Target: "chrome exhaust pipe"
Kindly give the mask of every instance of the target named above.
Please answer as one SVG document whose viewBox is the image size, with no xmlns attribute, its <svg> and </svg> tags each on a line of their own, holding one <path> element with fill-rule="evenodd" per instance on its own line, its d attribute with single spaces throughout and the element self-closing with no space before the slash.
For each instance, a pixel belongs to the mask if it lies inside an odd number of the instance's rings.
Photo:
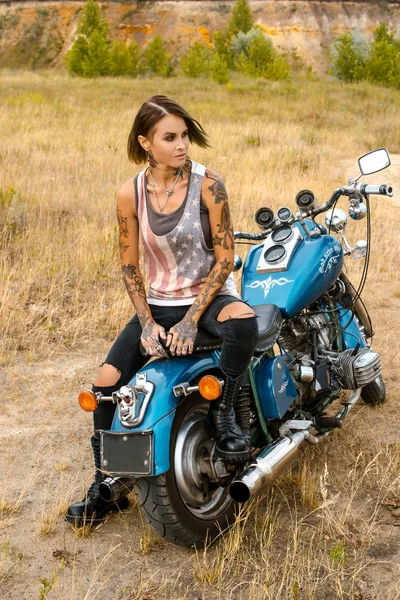
<svg viewBox="0 0 400 600">
<path fill-rule="evenodd" d="M 305 439 L 309 438 L 310 432 L 307 430 L 302 430 L 294 433 L 287 437 L 281 438 L 262 451 L 257 457 L 255 463 L 251 465 L 236 479 L 230 485 L 229 492 L 232 499 L 240 503 L 244 503 L 259 492 L 262 487 L 266 484 L 271 483 L 277 478 L 284 468 L 288 466 L 295 458 L 299 447 Z"/>
<path fill-rule="evenodd" d="M 126 496 L 133 488 L 135 480 L 129 477 L 123 477 L 119 478 L 107 477 L 99 486 L 99 494 L 104 501 L 109 502 L 116 502 Z"/>
<path fill-rule="evenodd" d="M 306 440 L 310 443 L 317 444 L 326 439 L 330 432 L 314 435 L 307 429 L 292 433 L 286 437 L 281 437 L 266 448 L 256 457 L 256 462 L 252 464 L 237 478 L 231 484 L 229 490 L 231 498 L 237 502 L 242 503 L 248 501 L 251 497 L 256 495 L 265 484 L 272 483 L 281 473 L 295 458 L 301 444 Z M 357 403 L 361 395 L 362 387 L 354 390 L 347 401 L 343 403 L 343 408 L 334 416 L 341 420 L 345 418 L 350 411 Z"/>
</svg>

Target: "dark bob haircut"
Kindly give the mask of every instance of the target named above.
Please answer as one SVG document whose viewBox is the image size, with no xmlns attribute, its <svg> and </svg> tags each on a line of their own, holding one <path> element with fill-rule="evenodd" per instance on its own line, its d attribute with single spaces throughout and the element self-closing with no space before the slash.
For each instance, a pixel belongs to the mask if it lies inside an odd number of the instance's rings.
<svg viewBox="0 0 400 600">
<path fill-rule="evenodd" d="M 138 136 L 148 137 L 155 125 L 165 116 L 171 114 L 182 118 L 186 123 L 190 142 L 194 143 L 203 148 L 209 147 L 208 136 L 198 121 L 192 118 L 186 110 L 175 101 L 163 95 L 154 95 L 143 103 L 136 116 L 128 138 L 127 149 L 129 161 L 139 164 L 146 162 L 147 158 L 147 152 L 143 149 L 138 140 Z"/>
</svg>

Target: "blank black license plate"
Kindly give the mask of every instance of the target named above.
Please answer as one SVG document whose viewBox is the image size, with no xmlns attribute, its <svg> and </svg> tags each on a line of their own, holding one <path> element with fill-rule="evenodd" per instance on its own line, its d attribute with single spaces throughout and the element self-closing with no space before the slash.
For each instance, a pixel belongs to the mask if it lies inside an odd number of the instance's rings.
<svg viewBox="0 0 400 600">
<path fill-rule="evenodd" d="M 131 432 L 103 432 L 101 434 L 101 449 L 102 469 L 107 473 L 114 475 L 148 475 L 152 474 L 153 459 L 153 434 L 151 431 Z"/>
</svg>

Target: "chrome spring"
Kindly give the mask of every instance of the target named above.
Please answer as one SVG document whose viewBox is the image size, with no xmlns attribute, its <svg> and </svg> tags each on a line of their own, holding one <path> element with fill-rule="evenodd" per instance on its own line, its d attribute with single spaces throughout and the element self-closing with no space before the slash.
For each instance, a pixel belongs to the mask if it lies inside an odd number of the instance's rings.
<svg viewBox="0 0 400 600">
<path fill-rule="evenodd" d="M 250 408 L 251 404 L 250 385 L 242 385 L 240 389 L 236 400 L 235 407 L 236 422 L 243 432 L 247 435 L 250 429 Z"/>
</svg>

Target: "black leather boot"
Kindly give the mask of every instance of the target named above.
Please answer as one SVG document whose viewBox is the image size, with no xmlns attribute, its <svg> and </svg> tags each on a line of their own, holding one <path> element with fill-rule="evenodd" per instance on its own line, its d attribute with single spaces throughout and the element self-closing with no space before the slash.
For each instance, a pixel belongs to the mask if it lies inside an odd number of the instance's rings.
<svg viewBox="0 0 400 600">
<path fill-rule="evenodd" d="M 84 499 L 80 502 L 70 505 L 65 516 L 65 520 L 76 527 L 80 527 L 86 525 L 94 525 L 100 522 L 105 518 L 106 514 L 112 511 L 117 511 L 128 507 L 129 502 L 126 497 L 122 498 L 116 502 L 107 502 L 102 499 L 99 494 L 99 486 L 107 476 L 101 472 L 100 440 L 93 436 L 91 439 L 91 443 L 93 450 L 95 469 L 95 478 L 88 491 Z"/>
<path fill-rule="evenodd" d="M 239 391 L 242 377 L 234 378 L 227 376 L 224 385 L 222 398 L 212 402 L 210 413 L 211 421 L 216 433 L 216 454 L 223 459 L 229 462 L 245 462 L 249 459 L 250 451 L 248 441 L 244 433 L 237 424 L 234 409 L 235 402 Z"/>
</svg>

